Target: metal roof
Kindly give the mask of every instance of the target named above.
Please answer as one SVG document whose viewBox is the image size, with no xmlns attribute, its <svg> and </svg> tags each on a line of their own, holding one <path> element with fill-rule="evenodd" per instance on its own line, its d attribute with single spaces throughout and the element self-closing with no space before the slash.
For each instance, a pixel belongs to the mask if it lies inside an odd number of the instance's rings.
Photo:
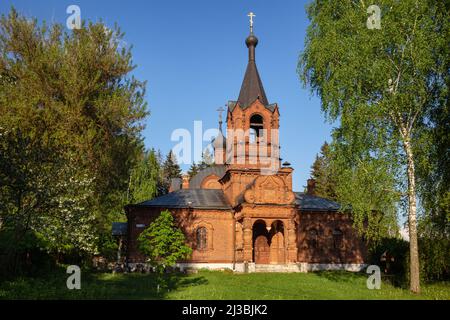
<svg viewBox="0 0 450 320">
<path fill-rule="evenodd" d="M 316 211 L 336 211 L 340 209 L 340 205 L 334 201 L 308 194 L 301 192 L 295 192 L 295 201 L 298 206 L 301 210 Z"/>
<path fill-rule="evenodd" d="M 258 39 L 254 35 L 253 32 L 246 40 L 246 44 L 248 48 L 249 52 L 249 59 L 240 91 L 237 101 L 230 101 L 228 105 L 231 112 L 232 112 L 237 104 L 243 109 L 245 109 L 258 99 L 265 107 L 273 112 L 275 108 L 276 104 L 269 104 L 257 67 L 255 60 L 255 50 L 258 43 Z"/>
<path fill-rule="evenodd" d="M 226 169 L 225 165 L 213 165 L 211 166 L 206 168 L 197 173 L 194 177 L 192 177 L 189 183 L 189 188 L 192 189 L 200 189 L 202 183 L 205 178 L 211 175 L 215 175 L 219 177 L 220 178 L 222 178 L 226 171 Z"/>
<path fill-rule="evenodd" d="M 224 195 L 222 190 L 210 189 L 184 189 L 175 191 L 148 201 L 145 201 L 136 205 L 142 207 L 152 207 L 175 208 L 185 208 L 216 209 L 231 209 L 231 207 L 228 203 Z"/>
<path fill-rule="evenodd" d="M 237 104 L 238 106 L 238 101 L 229 101 L 228 104 L 229 111 L 232 113 L 235 108 Z M 274 112 L 275 108 L 277 105 L 276 103 L 272 103 L 272 104 L 265 105 L 265 108 L 272 112 Z M 256 97 L 250 104 L 244 107 L 243 106 L 239 104 L 242 109 L 244 110 L 255 101 L 256 101 Z"/>
<path fill-rule="evenodd" d="M 222 190 L 210 189 L 183 189 L 181 190 L 175 191 L 159 197 L 134 205 L 140 207 L 182 208 L 214 209 L 223 210 L 231 210 L 232 208 L 225 198 Z M 295 202 L 299 209 L 305 211 L 337 211 L 340 209 L 340 205 L 333 201 L 323 198 L 306 194 L 302 192 L 295 192 Z"/>
<path fill-rule="evenodd" d="M 267 99 L 261 79 L 259 75 L 255 61 L 249 61 L 241 88 L 238 99 L 239 104 L 244 108 L 248 107 L 252 103 L 258 98 L 263 105 L 269 105 L 268 99 Z"/>
<path fill-rule="evenodd" d="M 115 236 L 123 236 L 127 234 L 127 223 L 125 222 L 113 222 L 112 225 L 112 235 Z"/>
</svg>

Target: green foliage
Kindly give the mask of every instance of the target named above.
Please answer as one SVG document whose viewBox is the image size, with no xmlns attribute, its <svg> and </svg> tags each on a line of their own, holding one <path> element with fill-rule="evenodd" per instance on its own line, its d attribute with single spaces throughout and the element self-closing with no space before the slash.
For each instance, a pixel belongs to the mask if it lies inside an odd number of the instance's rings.
<svg viewBox="0 0 450 320">
<path fill-rule="evenodd" d="M 162 176 L 164 188 L 164 193 L 167 193 L 170 185 L 173 178 L 182 178 L 182 171 L 180 167 L 177 162 L 176 156 L 174 155 L 172 151 L 169 151 L 164 162 L 162 166 Z"/>
<path fill-rule="evenodd" d="M 4 130 L 0 129 L 0 181 L 2 181 L 0 189 L 0 217 L 6 225 L 14 229 L 17 234 L 13 240 L 19 243 L 29 229 L 45 237 L 48 251 L 66 252 L 76 249 L 83 252 L 95 252 L 96 236 L 94 226 L 95 216 L 88 210 L 92 196 L 92 180 L 83 168 L 78 168 L 68 156 L 63 154 L 55 147 L 49 147 L 41 135 L 31 138 L 23 133 L 20 129 Z"/>
<path fill-rule="evenodd" d="M 103 257 L 109 261 L 116 261 L 117 259 L 118 246 L 117 239 L 114 238 L 111 233 L 104 233 L 100 235 L 98 242 L 98 250 L 102 257 Z"/>
<path fill-rule="evenodd" d="M 176 156 L 174 155 L 172 151 L 169 151 L 164 162 L 163 167 L 164 176 L 166 179 L 177 178 L 181 178 L 182 176 L 182 172 L 180 167 L 177 162 Z"/>
<path fill-rule="evenodd" d="M 408 276 L 409 245 L 407 241 L 397 238 L 382 238 L 376 245 L 371 248 L 369 255 L 369 263 L 371 264 L 380 266 L 382 272 L 394 277 L 392 283 L 398 286 L 406 287 Z M 385 254 L 385 260 L 381 259 Z"/>
<path fill-rule="evenodd" d="M 188 258 L 192 253 L 192 249 L 186 245 L 186 240 L 184 235 L 180 229 L 175 226 L 172 214 L 167 210 L 160 213 L 160 216 L 145 229 L 138 237 L 138 247 L 140 251 L 148 257 L 148 262 L 157 268 L 161 272 L 167 267 L 174 266 L 177 261 L 184 260 Z"/>
<path fill-rule="evenodd" d="M 49 254 L 47 249 L 48 245 L 47 241 L 40 234 L 33 232 L 28 232 L 22 237 L 18 239 L 15 232 L 14 228 L 8 225 L 3 225 L 0 231 L 0 259 L 2 262 L 0 265 L 0 279 L 6 279 L 11 278 L 19 274 L 23 275 L 34 276 L 46 273 L 55 267 L 55 262 L 53 257 Z M 14 261 L 14 264 L 7 262 Z"/>
<path fill-rule="evenodd" d="M 226 272 L 199 271 L 198 274 L 186 275 L 169 273 L 163 275 L 152 273 L 148 274 L 90 273 L 84 270 L 82 276 L 82 290 L 67 290 L 66 283 L 67 276 L 65 269 L 61 269 L 45 276 L 37 278 L 23 278 L 0 282 L 0 299 L 43 299 L 110 300 L 125 299 L 140 300 L 144 299 L 207 300 L 211 299 L 220 300 L 278 300 L 282 299 L 291 300 L 328 300 L 332 299 L 347 300 L 410 300 L 435 299 L 450 300 L 450 283 L 438 283 L 424 285 L 422 295 L 412 294 L 406 290 L 393 286 L 389 283 L 383 282 L 380 290 L 368 290 L 366 285 L 367 277 L 366 273 L 341 272 L 275 273 L 264 273 L 230 274 Z M 168 285 L 166 290 L 157 291 L 157 286 L 161 281 L 161 277 Z"/>
<path fill-rule="evenodd" d="M 133 68 L 130 49 L 121 47 L 123 35 L 118 28 L 111 30 L 101 23 L 84 23 L 81 29 L 65 33 L 62 25 L 52 25 L 25 18 L 12 9 L 8 16 L 2 15 L 0 21 L 0 219 L 14 230 L 14 239 L 20 240 L 30 232 L 38 234 L 45 239 L 46 249 L 59 254 L 77 251 L 80 255 L 97 253 L 99 236 L 110 233 L 111 222 L 118 219 L 117 213 L 122 211 L 129 179 L 129 173 L 142 149 L 141 135 L 142 121 L 147 114 L 145 100 L 145 84 L 128 75 Z"/>
<path fill-rule="evenodd" d="M 440 223 L 438 224 L 432 223 L 428 223 L 422 220 L 419 224 L 419 238 L 421 269 L 423 275 L 423 279 L 427 281 L 440 280 L 450 280 L 450 241 L 448 233 L 440 231 L 441 227 L 448 225 Z"/>
<path fill-rule="evenodd" d="M 381 29 L 370 30 L 366 27 L 367 7 L 363 2 L 341 1 L 314 1 L 307 9 L 311 24 L 308 29 L 306 47 L 300 58 L 299 73 L 304 83 L 321 97 L 322 108 L 330 121 L 339 121 L 340 125 L 333 133 L 331 148 L 337 172 L 337 197 L 340 202 L 351 204 L 355 215 L 359 217 L 360 224 L 371 217 L 373 210 L 388 213 L 390 222 L 407 188 L 406 163 L 407 149 L 404 141 L 413 145 L 413 149 L 419 149 L 418 144 L 430 145 L 431 141 L 424 138 L 424 129 L 429 125 L 429 113 L 448 90 L 442 81 L 449 69 L 441 62 L 447 60 L 445 55 L 450 28 L 446 16 L 447 9 L 441 2 L 423 1 L 404 1 L 400 2 L 387 0 L 377 3 L 382 11 Z M 368 235 L 374 238 L 380 238 L 384 232 L 378 234 L 375 227 Z M 420 154 L 410 153 L 412 161 L 419 161 Z"/>
<path fill-rule="evenodd" d="M 433 142 L 429 134 L 437 124 L 432 115 L 448 98 L 449 71 L 448 58 L 449 51 L 448 40 L 450 36 L 449 5 L 443 1 L 385 0 L 377 2 L 381 12 L 381 29 L 369 29 L 366 24 L 368 4 L 362 1 L 313 1 L 308 7 L 307 12 L 311 23 L 308 29 L 305 47 L 299 62 L 299 73 L 304 83 L 310 85 L 312 91 L 320 96 L 323 110 L 330 121 L 339 121 L 340 125 L 334 132 L 331 146 L 337 165 L 337 196 L 341 203 L 351 203 L 357 226 L 359 231 L 376 240 L 383 236 L 378 227 L 370 228 L 372 212 L 382 212 L 391 217 L 396 207 L 401 208 L 401 199 L 406 203 L 410 237 L 411 265 L 411 290 L 419 293 L 419 261 L 416 219 L 417 211 L 416 197 L 418 193 L 416 167 L 429 152 Z"/>
<path fill-rule="evenodd" d="M 189 169 L 187 173 L 190 179 L 194 177 L 194 176 L 198 174 L 199 170 L 199 166 L 194 162 L 193 162 Z"/>
<path fill-rule="evenodd" d="M 419 192 L 426 215 L 422 216 L 420 220 L 420 232 L 431 237 L 438 235 L 444 236 L 450 241 L 450 138 L 450 104 L 448 100 L 449 95 L 447 91 L 446 97 L 442 98 L 442 102 L 437 105 L 430 115 L 431 122 L 435 124 L 427 129 L 427 136 L 433 143 L 425 145 L 429 148 L 423 148 L 416 151 L 424 154 L 417 166 L 417 172 L 419 184 Z M 448 70 L 450 67 L 450 58 L 445 61 Z M 447 90 L 450 86 L 450 77 L 447 77 Z"/>
<path fill-rule="evenodd" d="M 133 169 L 130 176 L 128 200 L 129 203 L 137 203 L 151 199 L 158 195 L 160 185 L 162 184 L 161 177 L 161 170 L 156 152 L 154 149 L 144 153 L 143 157 Z"/>
<path fill-rule="evenodd" d="M 337 142 L 333 145 L 333 161 L 332 165 L 336 184 L 335 190 L 338 201 L 342 204 L 342 211 L 351 210 L 354 223 L 360 233 L 364 235 L 367 240 L 369 245 L 375 245 L 382 237 L 393 237 L 397 236 L 399 230 L 397 221 L 398 215 L 398 209 L 397 205 L 400 200 L 400 194 L 396 187 L 395 173 L 394 175 L 396 161 L 393 165 L 384 159 L 377 159 L 370 156 L 370 155 L 357 157 L 354 153 L 342 150 L 346 148 Z"/>
<path fill-rule="evenodd" d="M 209 167 L 214 164 L 213 157 L 209 149 L 207 148 L 206 147 L 204 151 L 202 154 L 202 160 L 198 166 L 199 171 L 200 171 Z"/>
<path fill-rule="evenodd" d="M 430 283 L 437 281 L 448 281 L 450 278 L 450 241 L 446 238 L 442 237 L 438 238 L 432 238 L 421 235 L 419 238 L 421 277 L 423 282 Z M 385 238 L 380 241 L 370 251 L 370 264 L 381 265 L 383 272 L 387 262 L 381 261 L 381 257 L 384 253 L 388 253 L 394 260 L 389 262 L 389 273 L 395 277 L 394 284 L 401 286 L 406 286 L 409 273 L 409 243 L 404 240 L 396 238 Z"/>
<path fill-rule="evenodd" d="M 211 153 L 207 147 L 203 152 L 202 157 L 202 161 L 198 164 L 197 165 L 194 161 L 192 164 L 189 169 L 187 173 L 190 179 L 194 177 L 196 175 L 201 171 L 213 165 L 214 165 L 213 157 Z"/>
<path fill-rule="evenodd" d="M 335 176 L 332 165 L 329 144 L 326 142 L 322 145 L 320 155 L 316 155 L 316 158 L 311 168 L 311 178 L 315 180 L 315 195 L 332 200 L 336 200 L 336 193 L 335 189 L 336 187 Z"/>
</svg>

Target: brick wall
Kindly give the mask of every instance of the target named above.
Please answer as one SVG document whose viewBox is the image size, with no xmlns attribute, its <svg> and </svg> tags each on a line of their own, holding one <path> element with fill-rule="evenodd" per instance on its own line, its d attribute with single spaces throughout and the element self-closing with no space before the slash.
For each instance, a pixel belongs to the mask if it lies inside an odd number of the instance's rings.
<svg viewBox="0 0 450 320">
<path fill-rule="evenodd" d="M 185 235 L 189 246 L 194 250 L 190 261 L 195 262 L 204 262 L 217 263 L 226 262 L 230 263 L 233 261 L 234 247 L 233 236 L 234 238 L 234 220 L 231 211 L 223 210 L 174 209 L 168 209 L 173 215 L 177 224 Z M 127 207 L 128 227 L 128 242 L 127 240 L 128 252 L 127 257 L 129 262 L 145 262 L 145 257 L 138 251 L 138 246 L 137 239 L 139 235 L 164 209 L 160 208 L 148 208 Z M 205 250 L 198 250 L 196 247 L 196 231 L 198 227 L 205 227 L 207 230 L 207 239 L 208 245 Z"/>
<path fill-rule="evenodd" d="M 319 263 L 364 263 L 367 254 L 365 246 L 361 238 L 352 226 L 352 221 L 348 215 L 336 212 L 299 212 L 299 223 L 297 228 L 298 262 Z M 313 236 L 317 231 L 316 242 Z M 341 236 L 335 231 L 342 231 Z"/>
</svg>

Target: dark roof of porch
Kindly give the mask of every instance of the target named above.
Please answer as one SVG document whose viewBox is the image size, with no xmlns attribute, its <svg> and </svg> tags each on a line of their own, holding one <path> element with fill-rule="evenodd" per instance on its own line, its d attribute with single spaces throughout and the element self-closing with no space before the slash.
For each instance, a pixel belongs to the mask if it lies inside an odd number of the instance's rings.
<svg viewBox="0 0 450 320">
<path fill-rule="evenodd" d="M 338 211 L 340 207 L 339 204 L 331 200 L 316 196 L 307 194 L 303 192 L 295 192 L 295 201 L 298 206 L 300 210 L 309 211 Z"/>
<path fill-rule="evenodd" d="M 135 205 L 139 207 L 153 207 L 176 208 L 187 208 L 212 209 L 231 209 L 231 207 L 228 203 L 224 195 L 222 190 L 210 189 L 182 189 L 167 194 Z"/>
</svg>

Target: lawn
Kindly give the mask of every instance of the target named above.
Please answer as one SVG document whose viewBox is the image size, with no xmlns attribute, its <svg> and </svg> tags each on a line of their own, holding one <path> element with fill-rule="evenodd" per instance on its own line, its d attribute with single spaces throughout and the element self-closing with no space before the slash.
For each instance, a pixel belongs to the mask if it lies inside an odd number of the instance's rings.
<svg viewBox="0 0 450 320">
<path fill-rule="evenodd" d="M 450 300 L 450 283 L 439 283 L 422 286 L 422 294 L 418 296 L 411 294 L 408 290 L 399 288 L 383 283 L 380 290 L 368 290 L 366 286 L 366 275 L 344 272 L 293 273 L 289 274 L 271 273 L 235 274 L 229 272 L 217 272 L 201 271 L 197 274 L 185 275 L 165 275 L 161 289 L 157 291 L 158 276 L 151 274 L 119 274 L 83 272 L 81 280 L 81 290 L 67 290 L 66 285 L 66 279 L 68 275 L 62 270 L 41 278 L 23 278 L 12 281 L 0 281 L 0 299 L 195 299 L 241 299 L 246 300 L 271 299 L 443 299 Z"/>
</svg>

